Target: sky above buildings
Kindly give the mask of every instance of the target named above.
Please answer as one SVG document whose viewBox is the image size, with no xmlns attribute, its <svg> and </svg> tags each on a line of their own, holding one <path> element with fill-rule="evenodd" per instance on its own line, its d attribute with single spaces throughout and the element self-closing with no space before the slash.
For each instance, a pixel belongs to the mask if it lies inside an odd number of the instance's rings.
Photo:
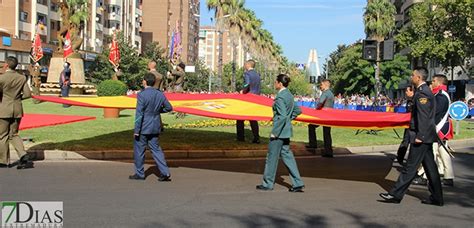
<svg viewBox="0 0 474 228">
<path fill-rule="evenodd" d="M 292 61 L 299 63 L 306 63 L 311 48 L 316 48 L 320 57 L 320 61 L 323 62 L 327 55 L 337 48 L 337 44 L 350 44 L 359 39 L 365 38 L 363 20 L 363 14 L 366 0 L 257 0 L 246 0 L 245 5 L 256 12 L 257 17 L 263 20 L 264 24 L 264 28 L 268 29 L 273 35 L 276 42 L 282 45 L 285 55 Z M 210 18 L 214 16 L 214 13 L 208 11 L 205 0 L 201 1 L 201 25 L 214 25 Z"/>
</svg>

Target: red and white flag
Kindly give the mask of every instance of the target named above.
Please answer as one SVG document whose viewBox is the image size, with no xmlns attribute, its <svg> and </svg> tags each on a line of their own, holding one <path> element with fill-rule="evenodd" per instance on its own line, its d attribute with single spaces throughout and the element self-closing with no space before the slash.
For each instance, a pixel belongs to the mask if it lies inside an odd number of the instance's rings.
<svg viewBox="0 0 474 228">
<path fill-rule="evenodd" d="M 43 56 L 42 42 L 39 34 L 37 32 L 32 43 L 32 46 L 30 56 L 31 58 L 35 63 L 39 61 Z"/>
<path fill-rule="evenodd" d="M 68 30 L 65 37 L 64 43 L 63 50 L 64 48 L 64 53 L 63 57 L 66 58 L 73 53 L 71 41 L 70 34 Z"/>
<path fill-rule="evenodd" d="M 118 44 L 116 37 L 116 34 L 114 33 L 112 41 L 110 48 L 109 58 L 109 62 L 115 67 L 113 68 L 118 68 L 120 61 L 120 52 Z"/>
</svg>

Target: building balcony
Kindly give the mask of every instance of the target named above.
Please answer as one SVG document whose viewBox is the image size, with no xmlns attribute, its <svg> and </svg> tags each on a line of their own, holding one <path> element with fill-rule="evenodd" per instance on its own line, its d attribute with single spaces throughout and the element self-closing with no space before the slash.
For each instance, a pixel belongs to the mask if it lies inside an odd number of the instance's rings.
<svg viewBox="0 0 474 228">
<path fill-rule="evenodd" d="M 137 7 L 136 10 L 136 12 L 137 16 L 141 16 L 139 17 L 143 16 L 143 12 L 142 9 L 141 9 Z"/>
<path fill-rule="evenodd" d="M 121 21 L 122 16 L 121 15 L 120 13 L 113 12 L 108 14 L 108 19 L 110 20 L 114 20 Z"/>
</svg>

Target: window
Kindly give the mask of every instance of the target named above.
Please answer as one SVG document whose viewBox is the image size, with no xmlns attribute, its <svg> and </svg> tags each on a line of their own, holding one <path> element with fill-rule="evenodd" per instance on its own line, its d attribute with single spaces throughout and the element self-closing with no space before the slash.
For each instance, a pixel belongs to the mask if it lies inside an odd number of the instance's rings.
<svg viewBox="0 0 474 228">
<path fill-rule="evenodd" d="M 50 10 L 56 12 L 58 11 L 59 7 L 57 3 L 55 3 L 51 2 Z"/>
<path fill-rule="evenodd" d="M 27 22 L 28 18 L 28 13 L 26 12 L 21 11 L 20 14 L 20 21 Z"/>
<path fill-rule="evenodd" d="M 5 61 L 6 56 L 6 52 L 4 50 L 0 50 L 0 61 Z M 1 0 L 0 0 L 0 4 L 1 2 Z"/>
<path fill-rule="evenodd" d="M 47 0 L 37 0 L 37 2 L 38 4 L 47 5 Z"/>
<path fill-rule="evenodd" d="M 47 25 L 47 16 L 43 14 L 38 13 L 37 16 L 37 23 L 40 22 L 41 22 L 45 25 Z"/>
</svg>

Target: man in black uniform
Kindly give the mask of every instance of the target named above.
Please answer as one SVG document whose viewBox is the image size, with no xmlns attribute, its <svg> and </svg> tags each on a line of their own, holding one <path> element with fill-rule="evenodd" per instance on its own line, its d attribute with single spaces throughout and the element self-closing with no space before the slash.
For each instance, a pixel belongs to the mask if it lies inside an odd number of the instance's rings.
<svg viewBox="0 0 474 228">
<path fill-rule="evenodd" d="M 431 194 L 430 198 L 422 201 L 422 203 L 440 206 L 444 205 L 440 178 L 437 166 L 434 160 L 433 151 L 433 144 L 436 140 L 436 128 L 434 120 L 435 116 L 435 99 L 429 87 L 425 82 L 428 76 L 428 71 L 424 68 L 416 68 L 412 74 L 411 79 L 416 88 L 413 98 L 413 107 L 411 116 L 409 132 L 410 138 L 410 152 L 405 165 L 394 187 L 387 193 L 381 193 L 380 195 L 384 200 L 384 202 L 393 203 L 400 203 L 403 197 L 414 178 L 415 178 L 418 166 L 422 164 L 426 172 L 429 182 L 429 190 Z M 413 94 L 407 93 L 410 98 Z"/>
</svg>

